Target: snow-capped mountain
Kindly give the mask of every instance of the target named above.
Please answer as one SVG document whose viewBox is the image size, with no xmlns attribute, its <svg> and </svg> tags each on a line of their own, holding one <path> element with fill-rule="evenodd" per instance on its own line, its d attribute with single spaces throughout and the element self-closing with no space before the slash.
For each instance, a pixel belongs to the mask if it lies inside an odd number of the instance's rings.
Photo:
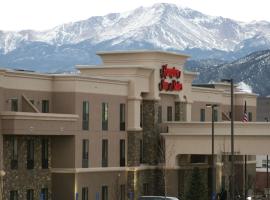
<svg viewBox="0 0 270 200">
<path fill-rule="evenodd" d="M 200 64 L 207 61 L 202 62 L 196 61 L 198 62 L 193 62 L 189 61 L 186 66 L 190 70 L 200 72 L 199 76 L 196 80 L 197 83 L 205 83 L 215 81 L 219 81 L 225 78 L 233 78 L 236 83 L 240 83 L 242 82 L 248 85 L 252 88 L 252 91 L 261 95 L 266 96 L 270 94 L 270 86 L 269 82 L 270 72 L 270 50 L 266 50 L 264 51 L 260 51 L 256 52 L 244 57 L 230 63 L 220 64 L 218 62 L 209 60 L 208 63 L 213 63 L 209 65 Z"/>
<path fill-rule="evenodd" d="M 263 42 L 269 45 L 270 37 L 270 23 L 266 21 L 246 23 L 240 22 L 225 18 L 209 16 L 188 8 L 184 8 L 171 4 L 160 3 L 162 4 L 155 4 L 151 7 L 140 7 L 134 10 L 123 13 L 114 13 L 103 16 L 92 17 L 86 20 L 61 25 L 49 30 L 43 31 L 38 31 L 26 30 L 18 32 L 0 32 L 0 49 L 6 54 L 19 47 L 27 42 L 43 42 L 52 45 L 62 46 L 60 45 L 76 44 L 87 40 L 93 45 L 108 42 L 113 46 L 120 44 L 124 46 L 132 43 L 141 42 L 150 44 L 155 47 L 166 49 L 170 48 L 178 50 L 197 48 L 208 50 L 216 49 L 227 52 L 242 49 L 245 44 L 245 40 L 249 40 L 259 35 L 264 38 Z"/>
</svg>

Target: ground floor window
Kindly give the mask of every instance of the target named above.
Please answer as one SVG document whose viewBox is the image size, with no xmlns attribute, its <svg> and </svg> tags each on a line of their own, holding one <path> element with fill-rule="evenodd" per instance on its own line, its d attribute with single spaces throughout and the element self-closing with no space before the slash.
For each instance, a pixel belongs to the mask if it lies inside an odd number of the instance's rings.
<svg viewBox="0 0 270 200">
<path fill-rule="evenodd" d="M 125 200 L 126 191 L 125 190 L 125 185 L 123 184 L 121 185 L 120 186 L 120 200 Z"/>
<path fill-rule="evenodd" d="M 10 200 L 18 200 L 18 192 L 15 190 L 11 191 L 10 192 Z"/>
<path fill-rule="evenodd" d="M 102 186 L 102 200 L 108 200 L 108 186 Z"/>
<path fill-rule="evenodd" d="M 40 199 L 43 200 L 48 200 L 48 188 L 42 188 L 41 191 L 41 195 Z"/>
<path fill-rule="evenodd" d="M 34 190 L 32 189 L 28 189 L 27 192 L 27 200 L 34 200 Z"/>
<path fill-rule="evenodd" d="M 88 187 L 83 187 L 82 190 L 82 200 L 88 200 Z"/>
</svg>

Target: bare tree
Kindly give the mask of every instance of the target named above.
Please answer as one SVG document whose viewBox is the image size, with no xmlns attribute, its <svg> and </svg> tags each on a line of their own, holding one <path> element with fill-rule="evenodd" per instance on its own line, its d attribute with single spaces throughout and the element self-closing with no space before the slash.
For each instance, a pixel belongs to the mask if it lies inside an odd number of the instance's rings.
<svg viewBox="0 0 270 200">
<path fill-rule="evenodd" d="M 158 151 L 159 155 L 159 160 L 161 172 L 161 177 L 164 184 L 164 193 L 165 199 L 168 194 L 168 181 L 166 165 L 166 160 L 171 158 L 172 157 L 175 150 L 174 149 L 174 145 L 170 146 L 169 147 L 165 145 L 165 141 L 163 137 L 161 136 L 159 139 Z"/>
</svg>

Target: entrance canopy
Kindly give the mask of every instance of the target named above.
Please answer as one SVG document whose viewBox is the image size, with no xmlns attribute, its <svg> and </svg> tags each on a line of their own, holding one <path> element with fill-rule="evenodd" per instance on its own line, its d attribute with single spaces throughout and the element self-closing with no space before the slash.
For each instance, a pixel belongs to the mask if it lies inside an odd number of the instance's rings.
<svg viewBox="0 0 270 200">
<path fill-rule="evenodd" d="M 212 127 L 211 122 L 168 122 L 168 133 L 162 133 L 165 139 L 166 157 L 166 167 L 173 168 L 177 166 L 176 157 L 180 154 L 211 154 L 212 150 Z M 270 123 L 262 122 L 234 122 L 234 146 L 235 154 L 242 155 L 263 155 L 270 154 Z M 230 154 L 231 150 L 231 127 L 230 122 L 215 122 L 214 126 L 215 148 L 215 154 Z"/>
</svg>

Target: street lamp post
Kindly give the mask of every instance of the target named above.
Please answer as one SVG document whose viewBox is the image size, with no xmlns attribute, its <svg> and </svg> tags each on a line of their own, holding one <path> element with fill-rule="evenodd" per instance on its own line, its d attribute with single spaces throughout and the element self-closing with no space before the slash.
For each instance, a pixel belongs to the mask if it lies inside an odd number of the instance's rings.
<svg viewBox="0 0 270 200">
<path fill-rule="evenodd" d="M 214 149 L 214 124 L 215 118 L 214 109 L 219 106 L 215 104 L 206 104 L 206 107 L 211 107 L 212 117 L 212 138 L 211 136 L 212 140 L 212 194 L 211 199 L 214 200 L 215 200 L 216 194 L 216 183 L 215 179 L 216 180 L 215 170 L 215 166 Z"/>
<path fill-rule="evenodd" d="M 231 197 L 230 200 L 234 200 L 234 186 L 235 182 L 234 171 L 234 83 L 233 79 L 223 79 L 220 81 L 230 83 L 230 87 L 231 105 L 231 138 L 231 180 L 230 197 Z"/>
</svg>

